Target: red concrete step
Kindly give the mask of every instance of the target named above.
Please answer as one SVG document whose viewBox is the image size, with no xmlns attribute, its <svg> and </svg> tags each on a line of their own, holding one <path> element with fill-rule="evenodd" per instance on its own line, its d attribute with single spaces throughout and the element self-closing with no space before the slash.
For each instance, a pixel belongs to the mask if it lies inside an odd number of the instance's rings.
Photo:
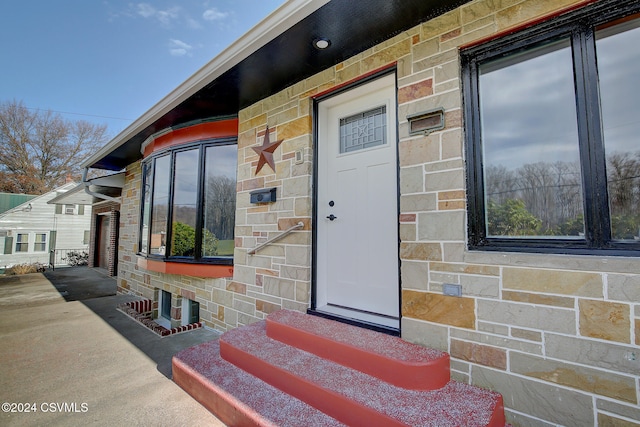
<svg viewBox="0 0 640 427">
<path fill-rule="evenodd" d="M 473 427 L 480 426 L 503 427 L 505 423 L 502 396 L 497 393 L 452 381 L 436 391 L 412 390 L 395 386 L 379 379 L 270 338 L 266 331 L 266 321 L 225 332 L 220 339 L 220 354 L 222 358 L 274 387 L 287 393 L 341 422 L 351 426 L 432 426 L 436 427 L 459 426 Z M 261 392 L 258 388 L 245 390 L 248 394 Z M 299 420 L 300 425 L 309 425 L 306 420 Z M 383 337 L 379 333 L 376 338 Z"/>
<path fill-rule="evenodd" d="M 228 426 L 239 426 L 256 427 L 260 426 L 279 427 L 343 427 L 343 424 L 309 405 L 251 375 L 220 357 L 219 348 L 219 341 L 216 340 L 186 349 L 175 355 L 172 360 L 173 380 L 199 402 Z"/>
<path fill-rule="evenodd" d="M 399 387 L 417 390 L 434 390 L 444 387 L 450 380 L 450 358 L 447 353 L 413 344 L 396 337 L 314 316 L 288 310 L 281 310 L 268 316 L 266 320 L 267 335 L 271 338 L 312 353 L 321 357 L 368 374 Z"/>
</svg>

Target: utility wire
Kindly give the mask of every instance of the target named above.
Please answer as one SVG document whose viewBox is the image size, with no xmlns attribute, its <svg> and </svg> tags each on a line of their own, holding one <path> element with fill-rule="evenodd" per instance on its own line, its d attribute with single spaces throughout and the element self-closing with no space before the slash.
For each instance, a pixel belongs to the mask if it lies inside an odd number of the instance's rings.
<svg viewBox="0 0 640 427">
<path fill-rule="evenodd" d="M 43 111 L 44 112 L 49 111 L 62 114 L 69 114 L 74 115 L 91 117 L 108 119 L 128 121 L 130 122 L 134 120 L 131 119 L 123 118 L 107 116 L 88 114 L 69 112 L 55 110 L 38 108 L 26 107 L 29 110 L 39 111 Z"/>
</svg>

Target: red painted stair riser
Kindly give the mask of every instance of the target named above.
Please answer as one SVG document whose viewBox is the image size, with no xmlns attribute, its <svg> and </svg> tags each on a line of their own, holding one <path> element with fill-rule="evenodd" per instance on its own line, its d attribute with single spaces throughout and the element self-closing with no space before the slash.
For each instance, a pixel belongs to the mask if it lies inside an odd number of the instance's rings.
<svg viewBox="0 0 640 427">
<path fill-rule="evenodd" d="M 301 349 L 337 363 L 360 371 L 399 387 L 417 390 L 436 390 L 445 386 L 450 380 L 450 357 L 446 353 L 442 357 L 425 364 L 415 364 L 395 360 L 348 345 L 344 343 L 336 342 L 328 338 L 318 336 L 296 328 L 272 322 L 267 318 L 267 335 L 271 338 Z"/>
<path fill-rule="evenodd" d="M 359 404 L 331 391 L 327 390 L 317 384 L 302 379 L 284 370 L 276 368 L 267 362 L 246 353 L 221 340 L 220 345 L 220 355 L 225 360 L 261 379 L 267 383 L 301 400 L 336 419 L 351 426 L 374 427 L 407 427 L 403 423 L 378 412 L 371 408 Z"/>
</svg>

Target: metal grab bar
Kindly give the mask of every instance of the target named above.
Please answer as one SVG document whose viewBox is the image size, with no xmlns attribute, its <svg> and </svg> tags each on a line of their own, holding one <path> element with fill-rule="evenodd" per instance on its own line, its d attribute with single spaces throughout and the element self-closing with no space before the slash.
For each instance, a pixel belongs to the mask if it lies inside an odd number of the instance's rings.
<svg viewBox="0 0 640 427">
<path fill-rule="evenodd" d="M 304 227 L 304 223 L 301 221 L 296 224 L 288 229 L 277 235 L 271 238 L 257 246 L 253 249 L 248 252 L 249 255 L 253 255 L 258 251 L 272 243 L 281 239 L 295 230 Z"/>
</svg>

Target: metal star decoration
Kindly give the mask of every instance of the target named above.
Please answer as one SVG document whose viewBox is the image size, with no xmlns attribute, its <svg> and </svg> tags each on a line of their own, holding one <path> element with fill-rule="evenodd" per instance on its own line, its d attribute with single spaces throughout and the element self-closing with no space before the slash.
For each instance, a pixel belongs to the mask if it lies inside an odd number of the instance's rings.
<svg viewBox="0 0 640 427">
<path fill-rule="evenodd" d="M 259 158 L 256 170 L 254 175 L 257 175 L 265 164 L 268 164 L 275 173 L 275 164 L 273 156 L 274 152 L 283 141 L 282 139 L 274 142 L 270 142 L 270 135 L 268 126 L 267 125 L 264 138 L 261 146 L 251 148 L 258 154 Z"/>
</svg>

